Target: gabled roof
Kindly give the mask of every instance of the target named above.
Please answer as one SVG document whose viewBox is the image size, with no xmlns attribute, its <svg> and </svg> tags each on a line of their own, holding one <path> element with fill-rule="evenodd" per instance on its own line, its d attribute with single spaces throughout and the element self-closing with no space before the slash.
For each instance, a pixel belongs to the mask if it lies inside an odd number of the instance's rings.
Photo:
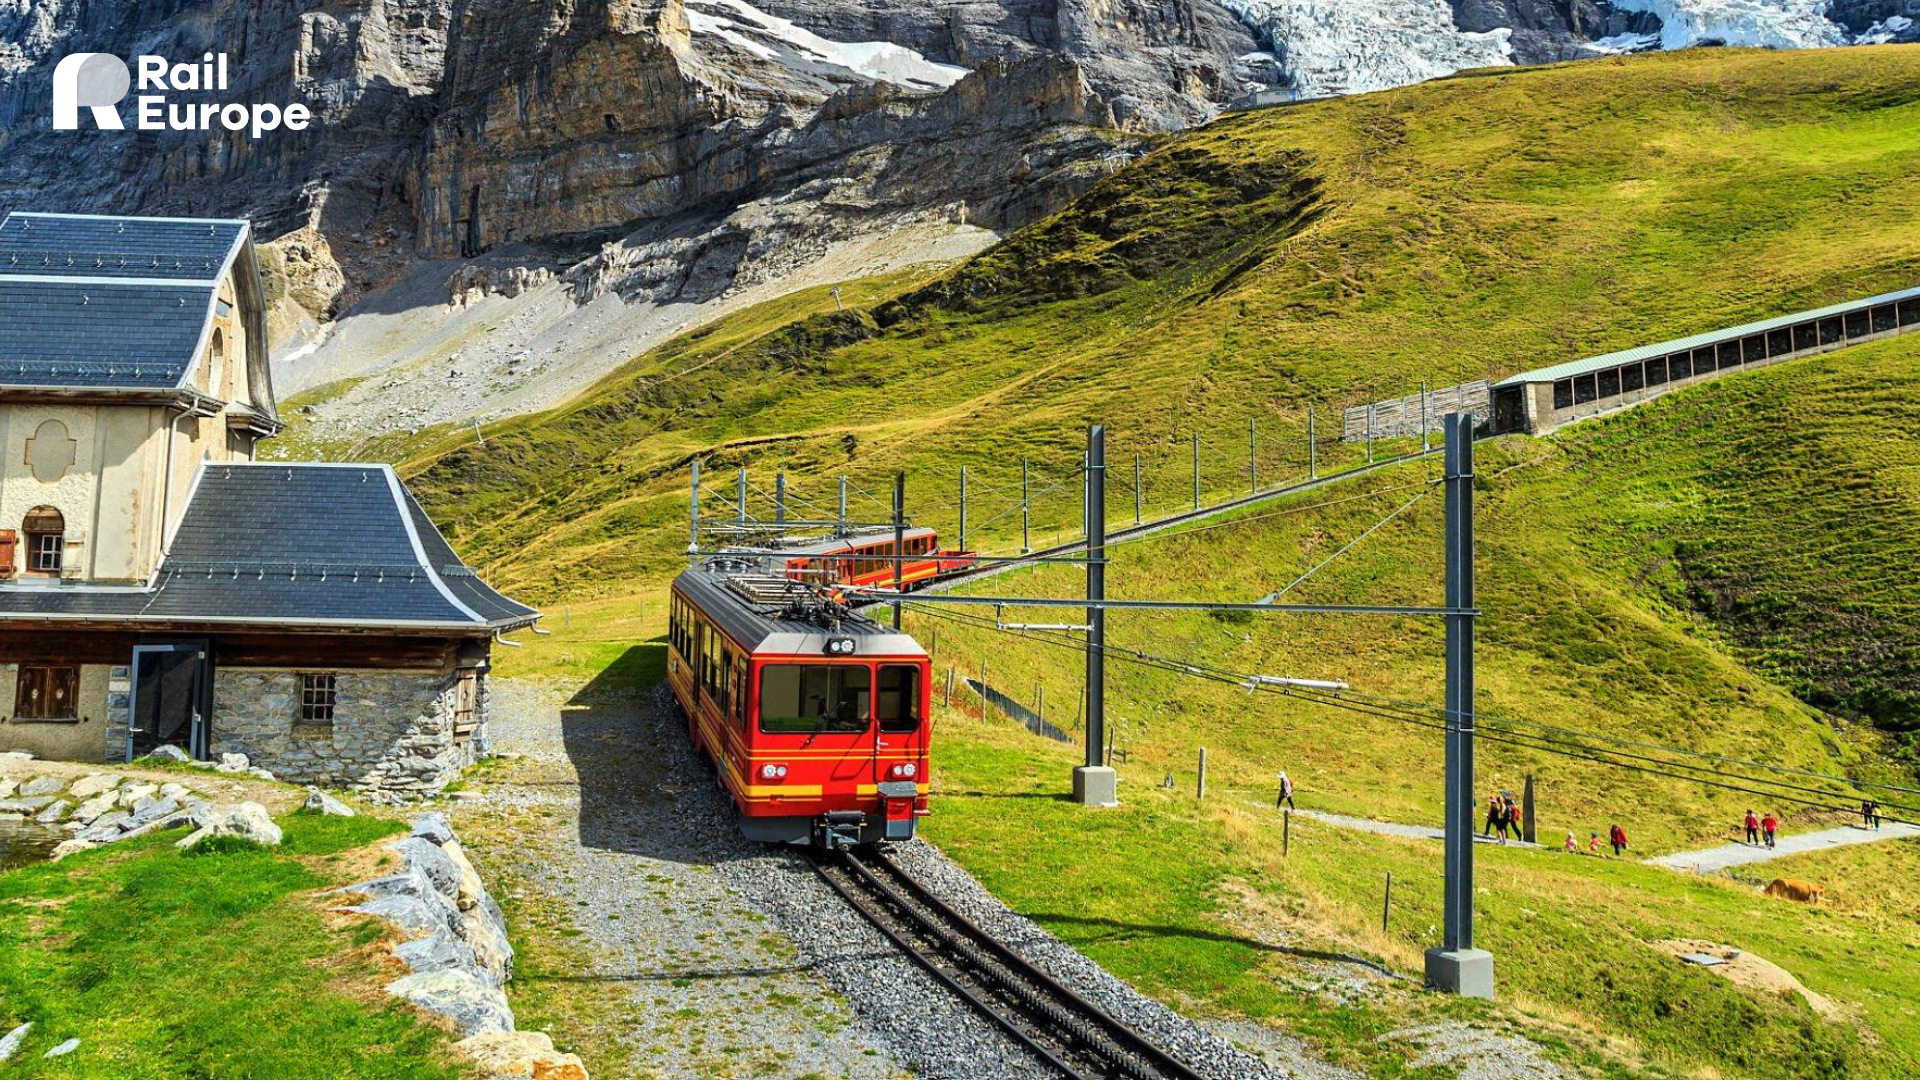
<svg viewBox="0 0 1920 1080">
<path fill-rule="evenodd" d="M 220 280 L 233 270 L 237 288 L 258 307 L 259 293 L 248 222 L 237 220 L 120 217 L 14 212 L 0 220 L 0 388 L 58 391 L 163 391 L 184 389 L 211 330 Z M 265 329 L 249 326 L 249 355 L 260 361 L 255 371 L 264 379 Z M 260 401 L 272 413 L 270 385 L 260 384 Z"/>
<path fill-rule="evenodd" d="M 853 637 L 857 643 L 857 656 L 921 656 L 926 652 L 912 637 L 857 613 L 849 613 L 831 630 L 817 621 L 792 617 L 781 605 L 751 602 L 728 583 L 731 572 L 725 564 L 733 561 L 724 555 L 680 574 L 673 586 L 705 612 L 728 636 L 750 651 L 783 655 L 824 656 L 829 637 Z"/>
<path fill-rule="evenodd" d="M 370 464 L 206 463 L 201 466 L 181 521 L 155 578 L 145 589 L 26 583 L 0 587 L 0 619 L 87 620 L 144 624 L 259 625 L 304 628 L 391 630 L 482 634 L 530 625 L 539 613 L 500 594 L 480 580 L 456 556 L 389 466 Z"/>
</svg>

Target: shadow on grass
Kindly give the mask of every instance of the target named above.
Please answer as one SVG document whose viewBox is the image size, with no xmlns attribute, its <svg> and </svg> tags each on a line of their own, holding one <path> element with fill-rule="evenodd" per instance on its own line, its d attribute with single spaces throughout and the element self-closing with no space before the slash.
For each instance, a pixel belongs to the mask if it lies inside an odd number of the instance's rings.
<svg viewBox="0 0 1920 1080">
<path fill-rule="evenodd" d="M 1389 979 L 1404 980 L 1408 978 L 1371 960 L 1339 952 L 1280 945 L 1251 939 L 1223 932 L 1185 927 L 1128 923 L 1110 918 L 1052 913 L 1031 913 L 1027 916 L 1040 925 L 1063 924 L 1105 928 L 1114 932 L 1098 936 L 1102 938 L 1122 938 L 1134 936 L 1161 937 L 1178 937 L 1240 946 L 1261 952 L 1284 955 L 1296 958 L 1357 966 Z"/>
</svg>

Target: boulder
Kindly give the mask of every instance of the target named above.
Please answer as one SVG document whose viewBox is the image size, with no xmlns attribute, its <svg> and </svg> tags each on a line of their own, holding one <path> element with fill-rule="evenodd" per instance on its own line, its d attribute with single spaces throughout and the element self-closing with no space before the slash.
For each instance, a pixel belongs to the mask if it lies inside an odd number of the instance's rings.
<svg viewBox="0 0 1920 1080">
<path fill-rule="evenodd" d="M 71 804 L 66 800 L 58 800 L 43 808 L 35 818 L 36 822 L 49 825 L 61 822 Z"/>
<path fill-rule="evenodd" d="M 0 777 L 0 800 L 10 799 L 17 793 L 19 785 L 17 781 L 10 778 Z"/>
<path fill-rule="evenodd" d="M 205 822 L 188 836 L 177 842 L 176 846 L 183 849 L 192 848 L 207 839 L 220 836 L 234 836 L 268 846 L 277 846 L 283 839 L 282 830 L 274 822 L 265 807 L 252 801 L 213 808 L 209 817 L 196 816 L 196 820 Z"/>
<path fill-rule="evenodd" d="M 118 837 L 124 822 L 131 818 L 132 814 L 121 810 L 113 810 L 97 818 L 78 834 L 79 838 L 97 842 L 108 841 Z"/>
<path fill-rule="evenodd" d="M 74 782 L 68 790 L 69 794 L 78 800 L 85 801 L 105 792 L 111 791 L 121 783 L 122 777 L 112 774 L 92 774 Z"/>
<path fill-rule="evenodd" d="M 177 801 L 169 799 L 163 800 L 155 799 L 144 801 L 121 826 L 125 830 L 132 830 L 175 815 L 182 809 Z"/>
<path fill-rule="evenodd" d="M 511 979 L 514 956 L 503 922 L 496 914 L 498 910 L 496 905 L 487 904 L 461 915 L 460 936 L 473 951 L 480 971 L 497 984 L 503 985 Z"/>
<path fill-rule="evenodd" d="M 357 812 L 340 800 L 316 788 L 309 788 L 308 797 L 302 807 L 303 811 L 328 816 L 355 817 Z"/>
<path fill-rule="evenodd" d="M 536 1080 L 588 1080 L 584 1066 L 575 1054 L 557 1052 L 548 1033 L 537 1031 L 517 1031 L 476 1035 L 458 1042 L 454 1049 L 474 1061 L 482 1072 L 493 1077 L 527 1077 Z"/>
<path fill-rule="evenodd" d="M 74 1052 L 80 1047 L 82 1041 L 78 1038 L 70 1038 L 50 1049 L 43 1055 L 47 1059 L 65 1056 Z"/>
<path fill-rule="evenodd" d="M 245 773 L 249 768 L 251 763 L 247 755 L 242 753 L 224 753 L 219 755 L 214 767 L 218 771 L 224 773 Z"/>
<path fill-rule="evenodd" d="M 169 782 L 160 786 L 158 796 L 163 799 L 173 799 L 177 801 L 183 801 L 192 793 L 189 789 L 178 783 Z"/>
<path fill-rule="evenodd" d="M 456 903 L 461 877 L 459 867 L 442 848 L 418 836 L 411 836 L 388 845 L 390 849 L 401 855 L 407 865 L 424 876 L 431 885 L 450 905 Z"/>
<path fill-rule="evenodd" d="M 480 905 L 487 895 L 483 882 L 464 852 L 464 848 L 458 840 L 453 840 L 444 845 L 442 849 L 460 872 L 460 880 L 455 898 L 457 907 L 463 912 L 472 910 Z"/>
<path fill-rule="evenodd" d="M 51 796 L 63 792 L 67 787 L 65 779 L 54 776 L 40 776 L 27 781 L 20 787 L 18 795 L 22 797 Z"/>
<path fill-rule="evenodd" d="M 381 917 L 406 929 L 434 936 L 458 937 L 461 926 L 460 915 L 449 897 L 442 895 L 422 872 L 411 866 L 403 872 L 350 886 L 340 891 L 361 894 L 368 898 L 363 903 L 347 908 L 350 912 Z"/>
<path fill-rule="evenodd" d="M 274 773 L 263 768 L 257 767 L 251 767 L 246 770 L 247 774 L 257 779 L 265 781 L 272 782 L 277 779 Z"/>
<path fill-rule="evenodd" d="M 168 744 L 159 747 L 146 756 L 159 760 L 180 763 L 193 763 L 194 759 L 184 751 L 175 746 Z"/>
<path fill-rule="evenodd" d="M 56 796 L 44 794 L 29 796 L 22 796 L 12 801 L 11 806 L 17 808 L 16 812 L 31 814 L 37 813 L 56 801 Z"/>
<path fill-rule="evenodd" d="M 442 814 L 434 811 L 414 817 L 411 822 L 412 835 L 425 839 L 436 845 L 443 845 L 455 839 L 455 835 L 450 825 Z"/>
<path fill-rule="evenodd" d="M 17 1052 L 21 1044 L 33 1026 L 32 1021 L 20 1025 L 9 1032 L 5 1036 L 0 1038 L 0 1063 L 10 1060 Z"/>
<path fill-rule="evenodd" d="M 115 808 L 118 801 L 117 793 L 108 790 L 84 802 L 73 811 L 72 820 L 91 823 Z"/>
<path fill-rule="evenodd" d="M 394 955 L 407 965 L 412 972 L 420 973 L 452 969 L 472 970 L 475 964 L 472 949 L 463 942 L 449 936 L 441 935 L 421 938 L 396 945 L 393 949 Z"/>
<path fill-rule="evenodd" d="M 136 783 L 120 788 L 118 794 L 118 805 L 122 808 L 131 810 L 142 800 L 158 794 L 158 785 L 149 783 Z"/>
<path fill-rule="evenodd" d="M 98 842 L 78 837 L 74 837 L 61 842 L 53 848 L 49 856 L 50 861 L 57 862 L 68 856 L 93 849 L 102 845 Z"/>
<path fill-rule="evenodd" d="M 448 1018 L 461 1036 L 468 1037 L 485 1033 L 504 1033 L 514 1030 L 514 1016 L 504 993 L 499 989 L 464 971 L 450 969 L 407 975 L 386 986 L 387 991 L 420 1007 Z"/>
</svg>

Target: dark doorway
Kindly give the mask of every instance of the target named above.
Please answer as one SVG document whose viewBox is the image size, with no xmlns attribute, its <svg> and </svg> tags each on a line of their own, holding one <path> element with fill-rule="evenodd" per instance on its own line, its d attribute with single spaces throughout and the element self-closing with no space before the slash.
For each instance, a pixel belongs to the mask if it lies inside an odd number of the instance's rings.
<svg viewBox="0 0 1920 1080">
<path fill-rule="evenodd" d="M 204 640 L 188 642 L 141 643 L 133 651 L 128 748 L 128 761 L 171 743 L 200 761 L 209 759 L 211 695 L 212 691 L 208 644 Z"/>
</svg>

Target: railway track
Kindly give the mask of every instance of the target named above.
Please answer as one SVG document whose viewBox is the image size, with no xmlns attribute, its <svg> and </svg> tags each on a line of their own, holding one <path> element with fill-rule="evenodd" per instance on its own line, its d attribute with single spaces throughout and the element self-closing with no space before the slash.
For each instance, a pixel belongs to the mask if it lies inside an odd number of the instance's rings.
<svg viewBox="0 0 1920 1080">
<path fill-rule="evenodd" d="M 896 946 L 934 978 L 1063 1077 L 1091 1080 L 1199 1080 L 1201 1075 L 1092 1002 L 1048 975 L 936 896 L 883 855 L 843 852 L 812 854 L 813 865 L 827 884 Z"/>
</svg>

